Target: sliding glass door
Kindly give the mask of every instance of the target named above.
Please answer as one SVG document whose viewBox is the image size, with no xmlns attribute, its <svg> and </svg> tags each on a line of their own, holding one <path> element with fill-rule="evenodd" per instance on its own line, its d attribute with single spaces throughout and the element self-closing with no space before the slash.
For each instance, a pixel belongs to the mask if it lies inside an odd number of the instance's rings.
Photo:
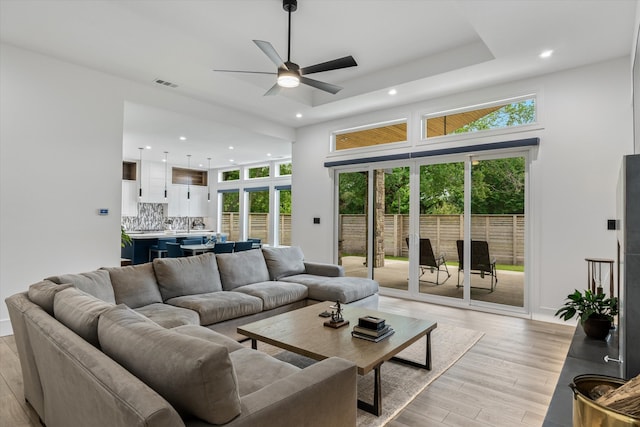
<svg viewBox="0 0 640 427">
<path fill-rule="evenodd" d="M 464 162 L 451 162 L 447 163 L 419 165 L 419 226 L 418 233 L 419 239 L 416 243 L 416 260 L 415 267 L 417 271 L 419 293 L 459 299 L 463 297 L 463 288 L 459 286 L 457 242 L 464 238 Z"/>
<path fill-rule="evenodd" d="M 409 161 L 383 169 L 374 164 L 361 170 L 337 172 L 338 210 L 338 257 L 348 276 L 371 277 L 378 281 L 384 293 L 442 302 L 448 300 L 463 304 L 504 306 L 517 310 L 526 308 L 525 252 L 526 244 L 526 153 L 475 157 L 467 155 L 447 158 L 447 162 L 437 158 Z"/>
<path fill-rule="evenodd" d="M 471 300 L 493 303 L 515 307 L 524 307 L 525 273 L 525 158 L 521 156 L 504 158 L 472 158 L 471 163 L 471 204 L 470 208 L 471 228 L 470 262 L 468 273 Z"/>
</svg>

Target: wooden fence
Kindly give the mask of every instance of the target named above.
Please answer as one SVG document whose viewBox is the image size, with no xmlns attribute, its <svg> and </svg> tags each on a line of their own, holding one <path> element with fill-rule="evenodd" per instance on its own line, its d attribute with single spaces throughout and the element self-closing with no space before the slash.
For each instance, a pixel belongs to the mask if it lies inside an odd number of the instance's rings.
<svg viewBox="0 0 640 427">
<path fill-rule="evenodd" d="M 522 265 L 524 261 L 524 215 L 471 215 L 472 239 L 489 241 L 490 255 L 495 256 L 498 264 Z M 458 261 L 456 241 L 464 238 L 463 215 L 420 215 L 419 236 L 429 238 L 436 254 L 445 253 L 447 260 Z M 384 228 L 384 247 L 386 256 L 408 257 L 408 247 L 406 241 L 409 231 L 409 215 L 385 215 Z M 340 219 L 340 235 L 342 254 L 365 254 L 366 236 L 366 215 L 342 215 Z"/>
<path fill-rule="evenodd" d="M 489 241 L 490 256 L 495 256 L 499 264 L 524 265 L 524 215 L 471 215 L 472 239 Z M 420 215 L 420 236 L 430 238 L 435 254 L 445 253 L 447 260 L 457 261 L 456 240 L 463 240 L 463 215 Z M 365 254 L 366 240 L 366 215 L 340 215 L 340 227 L 341 252 L 345 254 Z M 409 215 L 385 215 L 384 228 L 384 248 L 386 256 L 408 257 L 408 249 L 406 239 L 409 233 Z M 268 229 L 269 214 L 255 214 L 249 214 L 248 237 L 261 238 L 263 242 L 269 242 Z M 229 240 L 239 240 L 239 213 L 222 213 L 222 232 L 229 233 Z M 280 244 L 291 245 L 291 215 L 280 215 Z"/>
<path fill-rule="evenodd" d="M 251 213 L 248 219 L 248 237 L 255 238 L 259 238 L 264 242 L 269 242 L 269 230 L 268 226 L 270 219 L 270 215 L 265 213 Z M 221 232 L 228 233 L 228 240 L 236 241 L 240 239 L 239 218 L 239 214 L 234 212 L 226 212 L 222 214 L 222 222 Z M 279 220 L 279 227 L 280 231 L 279 242 L 282 245 L 291 245 L 291 215 L 280 215 Z"/>
</svg>

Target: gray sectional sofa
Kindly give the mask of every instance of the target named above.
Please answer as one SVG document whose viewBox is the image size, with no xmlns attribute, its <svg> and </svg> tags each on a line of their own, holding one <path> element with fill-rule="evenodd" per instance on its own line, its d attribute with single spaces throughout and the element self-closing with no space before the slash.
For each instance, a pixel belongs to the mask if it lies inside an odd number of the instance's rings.
<svg viewBox="0 0 640 427">
<path fill-rule="evenodd" d="M 96 426 L 285 426 L 353 426 L 356 418 L 356 370 L 353 363 L 332 357 L 302 370 L 237 342 L 236 326 L 323 300 L 339 301 L 349 304 L 377 306 L 377 283 L 371 280 L 345 277 L 341 266 L 306 262 L 299 247 L 288 247 L 170 259 L 155 259 L 152 263 L 55 276 L 30 286 L 29 290 L 6 299 L 23 373 L 25 397 L 47 426 L 91 425 Z"/>
</svg>

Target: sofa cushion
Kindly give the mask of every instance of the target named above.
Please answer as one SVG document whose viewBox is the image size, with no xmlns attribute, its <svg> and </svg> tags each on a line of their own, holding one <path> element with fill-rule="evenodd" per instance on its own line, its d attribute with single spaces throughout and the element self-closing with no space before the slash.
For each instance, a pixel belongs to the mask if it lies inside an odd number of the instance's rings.
<svg viewBox="0 0 640 427">
<path fill-rule="evenodd" d="M 107 268 L 114 291 L 116 304 L 125 304 L 131 308 L 136 308 L 155 303 L 159 303 L 163 302 L 156 280 L 155 274 L 151 263 L 147 263 L 130 266 Z"/>
<path fill-rule="evenodd" d="M 261 312 L 263 309 L 263 303 L 261 299 L 250 295 L 236 292 L 214 292 L 209 294 L 192 295 L 173 298 L 166 301 L 166 303 L 179 307 L 190 309 L 199 313 L 201 325 L 209 325 L 223 321 Z"/>
<path fill-rule="evenodd" d="M 229 354 L 231 360 L 237 373 L 238 383 L 240 396 L 245 396 L 263 388 L 283 378 L 296 373 L 302 369 L 290 364 L 276 359 L 264 353 L 247 348 L 244 348 Z"/>
<path fill-rule="evenodd" d="M 49 277 L 47 279 L 59 284 L 64 284 L 68 283 L 72 284 L 77 288 L 104 301 L 111 303 L 116 303 L 114 292 L 108 271 L 102 269 L 98 270 L 76 274 L 67 274 Z"/>
<path fill-rule="evenodd" d="M 245 348 L 244 346 L 237 341 L 222 334 L 201 326 L 189 325 L 184 325 L 173 328 L 172 331 L 183 334 L 202 339 L 221 345 L 225 346 L 230 353 L 237 350 Z"/>
<path fill-rule="evenodd" d="M 301 275 L 291 276 L 282 279 L 282 281 L 300 283 L 308 287 L 308 298 L 320 301 L 339 301 L 342 303 L 349 303 L 369 296 L 378 292 L 378 284 L 375 280 L 357 277 L 335 277 L 329 278 L 322 276 L 316 276 L 305 274 Z"/>
<path fill-rule="evenodd" d="M 222 290 L 215 254 L 211 253 L 206 253 L 202 255 L 176 258 L 157 258 L 153 260 L 153 264 L 160 292 L 164 300 L 180 296 L 208 293 Z"/>
<path fill-rule="evenodd" d="M 152 388 L 173 405 L 179 412 L 194 416 L 213 424 L 225 424 L 240 414 L 241 409 L 236 375 L 225 346 L 165 329 L 144 318 L 121 304 L 106 312 L 101 316 L 99 324 L 99 336 L 103 351 Z"/>
<path fill-rule="evenodd" d="M 237 287 L 253 283 L 261 282 L 270 280 L 269 274 L 265 260 L 261 250 L 250 250 L 235 253 L 217 254 L 216 256 L 223 289 L 229 291 Z"/>
<path fill-rule="evenodd" d="M 243 286 L 235 288 L 233 292 L 240 292 L 260 298 L 263 302 L 263 310 L 268 310 L 302 300 L 306 298 L 308 294 L 308 288 L 300 284 L 275 281 L 267 281 Z"/>
<path fill-rule="evenodd" d="M 164 328 L 172 328 L 183 325 L 200 325 L 200 321 L 198 313 L 192 310 L 173 306 L 168 304 L 160 303 L 155 303 L 134 309 L 138 313 L 143 315 Z"/>
<path fill-rule="evenodd" d="M 88 342 L 97 347 L 99 346 L 98 337 L 98 322 L 100 315 L 108 309 L 115 306 L 75 288 L 71 287 L 57 293 L 54 298 L 54 314 L 55 318 L 78 335 Z"/>
<path fill-rule="evenodd" d="M 278 280 L 283 277 L 305 273 L 304 255 L 300 247 L 294 246 L 289 247 L 263 247 L 262 249 L 263 255 L 267 265 L 271 280 Z"/>
<path fill-rule="evenodd" d="M 28 290 L 28 298 L 34 303 L 38 305 L 53 316 L 54 314 L 53 308 L 55 295 L 59 292 L 74 285 L 70 284 L 57 284 L 46 279 L 45 280 L 31 285 Z"/>
</svg>

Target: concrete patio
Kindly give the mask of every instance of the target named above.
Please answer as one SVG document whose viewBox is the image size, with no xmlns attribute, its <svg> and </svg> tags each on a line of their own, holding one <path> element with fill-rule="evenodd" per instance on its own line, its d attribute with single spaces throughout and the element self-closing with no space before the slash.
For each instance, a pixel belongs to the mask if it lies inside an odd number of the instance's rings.
<svg viewBox="0 0 640 427">
<path fill-rule="evenodd" d="M 494 291 L 490 293 L 491 279 L 487 274 L 484 279 L 475 274 L 471 276 L 471 300 L 482 301 L 518 307 L 522 307 L 524 303 L 524 273 L 505 270 L 497 270 L 498 281 Z M 374 279 L 378 281 L 382 287 L 404 290 L 408 290 L 409 265 L 408 261 L 391 259 L 385 259 L 385 266 L 374 270 Z M 427 270 L 421 278 L 419 289 L 421 293 L 458 298 L 463 298 L 463 287 L 457 287 L 458 265 L 449 265 L 448 269 L 451 276 L 446 282 L 439 285 L 435 285 L 436 275 Z M 362 277 L 367 277 L 367 269 L 364 256 L 344 256 L 342 260 L 347 276 Z M 446 278 L 446 273 L 440 272 L 440 282 Z M 460 274 L 461 284 L 464 276 Z"/>
</svg>

